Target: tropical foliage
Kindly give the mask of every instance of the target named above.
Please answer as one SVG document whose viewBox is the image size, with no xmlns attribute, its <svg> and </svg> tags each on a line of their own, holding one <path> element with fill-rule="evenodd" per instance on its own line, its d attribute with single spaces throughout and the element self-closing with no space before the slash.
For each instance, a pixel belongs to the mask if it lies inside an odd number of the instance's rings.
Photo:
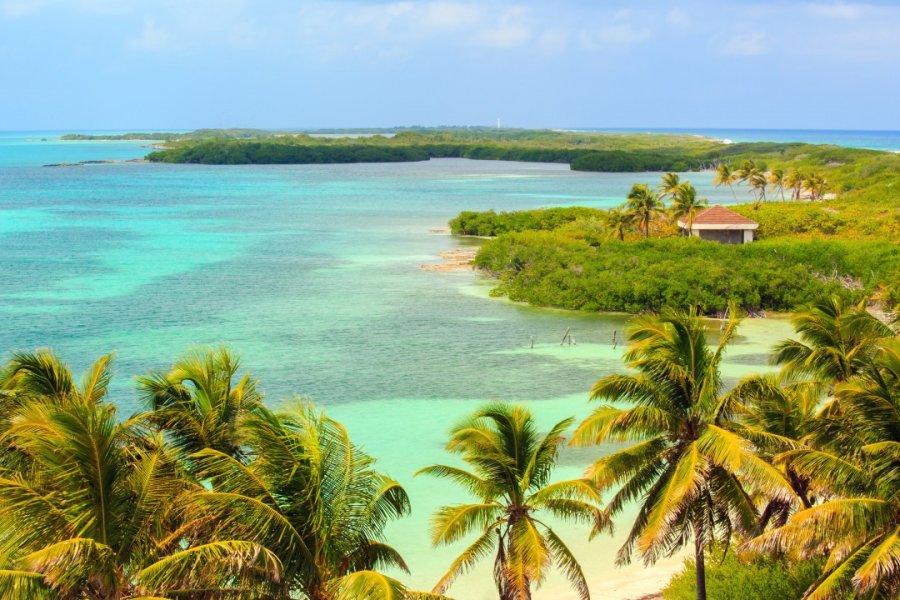
<svg viewBox="0 0 900 600">
<path fill-rule="evenodd" d="M 623 564 L 636 555 L 648 564 L 690 546 L 693 558 L 663 593 L 666 599 L 727 598 L 737 589 L 743 598 L 894 599 L 900 594 L 900 349 L 896 325 L 882 323 L 860 305 L 829 296 L 794 316 L 795 336 L 776 345 L 771 359 L 778 372 L 748 376 L 728 388 L 720 370 L 722 359 L 739 326 L 737 306 L 714 332 L 696 310 L 667 309 L 633 318 L 628 333 L 627 372 L 606 375 L 592 387 L 591 398 L 602 403 L 572 432 L 571 445 L 617 444 L 612 453 L 594 459 L 581 479 L 559 481 L 553 474 L 573 419 L 563 419 L 543 431 L 525 406 L 496 402 L 482 407 L 451 429 L 447 450 L 463 464 L 433 465 L 419 472 L 457 485 L 472 500 L 442 507 L 433 515 L 431 537 L 437 547 L 470 540 L 430 593 L 411 591 L 393 575 L 409 569 L 386 535 L 391 522 L 410 514 L 410 499 L 399 483 L 378 469 L 375 460 L 351 441 L 343 426 L 300 399 L 278 412 L 265 407 L 257 383 L 226 348 L 197 350 L 177 360 L 171 369 L 138 378 L 148 410 L 122 420 L 109 396 L 112 355 L 101 357 L 78 381 L 56 355 L 46 350 L 13 354 L 0 371 L 0 597 L 58 600 L 218 599 L 397 600 L 437 598 L 480 562 L 492 560 L 494 585 L 501 600 L 527 600 L 556 566 L 581 599 L 590 598 L 590 580 L 556 527 L 567 521 L 592 538 L 636 510 L 616 560 Z"/>
<path fill-rule="evenodd" d="M 237 379 L 238 361 L 224 348 L 186 354 L 169 372 L 152 374 L 139 380 L 150 410 L 121 422 L 108 396 L 111 356 L 104 356 L 89 369 L 79 386 L 67 367 L 49 350 L 14 354 L 0 374 L 0 400 L 3 410 L 0 456 L 0 597 L 39 599 L 235 598 L 332 600 L 425 598 L 434 596 L 413 592 L 379 570 L 386 567 L 406 568 L 401 555 L 383 541 L 384 526 L 409 512 L 409 502 L 403 487 L 374 468 L 374 460 L 351 443 L 343 427 L 305 403 L 277 415 L 264 408 L 253 378 L 246 374 Z"/>
<path fill-rule="evenodd" d="M 571 443 L 581 445 L 628 441 L 634 444 L 595 461 L 586 474 L 603 490 L 616 490 L 605 510 L 612 518 L 636 500 L 640 506 L 633 525 L 617 557 L 617 563 L 628 563 L 634 550 L 650 565 L 663 556 L 671 556 L 693 538 L 698 599 L 705 598 L 705 555 L 717 546 L 728 546 L 733 535 L 752 533 L 759 515 L 746 489 L 762 489 L 786 503 L 794 496 L 783 474 L 757 455 L 752 444 L 727 426 L 736 409 L 731 395 L 723 395 L 719 366 L 724 352 L 738 325 L 733 311 L 715 349 L 708 346 L 704 325 L 695 313 L 666 310 L 659 316 L 636 317 L 629 331 L 629 346 L 624 358 L 634 374 L 612 374 L 595 382 L 590 398 L 608 401 L 595 410 L 576 430 Z"/>
<path fill-rule="evenodd" d="M 600 496 L 589 480 L 551 481 L 559 447 L 564 441 L 563 434 L 573 420 L 568 418 L 556 424 L 543 434 L 538 431 L 532 415 L 526 408 L 517 405 L 493 404 L 483 408 L 453 428 L 447 450 L 459 455 L 471 470 L 444 465 L 431 466 L 418 472 L 450 480 L 474 496 L 475 503 L 445 506 L 435 514 L 431 533 L 434 545 L 451 544 L 472 533 L 478 536 L 452 564 L 435 588 L 436 593 L 443 593 L 460 574 L 467 573 L 478 561 L 495 552 L 493 574 L 500 600 L 529 600 L 533 586 L 539 586 L 554 562 L 565 575 L 581 599 L 590 599 L 588 584 L 581 567 L 568 547 L 542 515 L 585 524 L 593 536 L 605 526 L 606 520 L 599 506 Z"/>
</svg>

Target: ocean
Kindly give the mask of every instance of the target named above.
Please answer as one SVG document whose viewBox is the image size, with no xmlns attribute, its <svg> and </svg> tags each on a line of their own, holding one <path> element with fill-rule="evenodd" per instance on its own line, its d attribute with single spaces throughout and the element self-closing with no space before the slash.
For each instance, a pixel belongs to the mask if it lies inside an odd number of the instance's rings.
<svg viewBox="0 0 900 600">
<path fill-rule="evenodd" d="M 119 162 L 68 167 L 43 167 L 49 163 L 139 158 L 149 150 L 141 142 L 60 142 L 57 132 L 0 133 L 0 309 L 4 321 L 0 341 L 4 359 L 11 350 L 52 347 L 79 373 L 101 354 L 116 351 L 116 377 L 111 394 L 124 417 L 143 408 L 134 389 L 134 376 L 167 366 L 194 345 L 227 344 L 243 357 L 243 366 L 258 377 L 272 407 L 300 396 L 311 399 L 348 426 L 352 439 L 381 460 L 380 466 L 409 489 L 413 516 L 391 526 L 389 540 L 405 555 L 413 574 L 401 578 L 418 589 L 430 589 L 462 546 L 432 550 L 428 544 L 427 517 L 444 502 L 464 499 L 450 484 L 411 476 L 418 468 L 452 459 L 442 450 L 450 424 L 486 400 L 525 401 L 545 426 L 570 415 L 588 414 L 587 392 L 596 378 L 622 369 L 622 345 L 612 346 L 613 333 L 624 331 L 625 315 L 588 315 L 528 307 L 487 296 L 492 284 L 472 272 L 426 272 L 419 266 L 439 262 L 438 253 L 479 243 L 435 232 L 460 210 L 507 210 L 574 204 L 603 207 L 620 204 L 633 181 L 656 182 L 657 174 L 607 174 L 572 172 L 564 165 L 441 159 L 423 163 L 265 166 L 203 166 Z M 642 572 L 640 566 L 616 569 L 612 558 L 627 528 L 625 514 L 614 537 L 605 536 L 588 544 L 584 530 L 560 527 L 582 561 L 596 597 L 627 598 L 651 590 L 668 571 Z M 766 367 L 768 347 L 791 332 L 786 319 L 746 320 L 723 369 L 728 382 Z M 494 597 L 488 564 L 451 587 L 454 597 L 475 600 Z M 611 448 L 562 452 L 558 478 L 577 477 L 590 460 Z M 713 188 L 710 173 L 685 174 L 711 202 L 730 203 L 731 192 Z M 552 599 L 567 597 L 565 583 L 555 575 L 534 597 Z M 558 343 L 569 326 L 578 345 Z"/>
</svg>

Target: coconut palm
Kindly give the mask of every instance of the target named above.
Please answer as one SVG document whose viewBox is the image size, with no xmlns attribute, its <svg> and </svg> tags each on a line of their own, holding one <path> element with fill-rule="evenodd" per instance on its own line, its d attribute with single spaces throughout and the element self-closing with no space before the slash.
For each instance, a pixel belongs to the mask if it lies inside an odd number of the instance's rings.
<svg viewBox="0 0 900 600">
<path fill-rule="evenodd" d="M 384 567 L 408 568 L 397 551 L 383 542 L 385 526 L 392 520 L 409 513 L 409 500 L 402 486 L 374 468 L 375 461 L 351 442 L 345 428 L 307 404 L 299 403 L 278 415 L 263 409 L 247 417 L 242 424 L 245 461 L 210 447 L 193 455 L 201 477 L 214 482 L 214 490 L 193 493 L 192 502 L 199 514 L 206 514 L 217 521 L 215 537 L 246 540 L 270 549 L 282 565 L 279 599 L 296 593 L 311 600 L 332 600 L 343 598 L 397 599 L 407 597 L 408 592 L 399 582 L 375 570 Z"/>
<path fill-rule="evenodd" d="M 67 365 L 49 349 L 40 349 L 33 352 L 16 352 L 0 371 L 0 434 L 9 426 L 9 420 L 19 408 L 30 402 L 37 401 L 56 404 L 63 404 L 69 401 L 82 401 L 93 402 L 105 397 L 112 374 L 110 367 L 114 355 L 110 354 L 102 357 L 93 364 L 84 375 L 80 386 L 76 384 L 75 379 Z"/>
<path fill-rule="evenodd" d="M 586 474 L 603 490 L 617 489 L 605 510 L 611 518 L 636 499 L 640 501 L 637 517 L 617 557 L 618 564 L 628 563 L 636 547 L 646 564 L 677 551 L 693 537 L 698 600 L 706 599 L 705 554 L 719 542 L 727 544 L 734 532 L 752 532 L 758 515 L 746 488 L 764 490 L 773 497 L 787 501 L 793 496 L 782 474 L 755 454 L 753 444 L 730 429 L 729 424 L 734 408 L 728 395 L 723 396 L 719 367 L 723 352 L 734 335 L 738 320 L 732 315 L 715 348 L 709 347 L 704 326 L 695 309 L 688 311 L 665 310 L 660 316 L 647 315 L 634 318 L 628 333 L 629 346 L 624 358 L 634 373 L 609 375 L 594 383 L 590 398 L 608 400 L 614 403 L 601 405 L 577 428 L 571 443 L 581 446 L 606 442 L 632 441 L 636 444 L 595 461 Z"/>
<path fill-rule="evenodd" d="M 806 176 L 800 171 L 796 169 L 791 169 L 786 174 L 784 182 L 784 186 L 792 190 L 791 196 L 792 200 L 799 200 Z"/>
<path fill-rule="evenodd" d="M 809 600 L 824 600 L 844 598 L 850 593 L 856 598 L 891 599 L 900 595 L 900 443 L 900 348 L 896 340 L 890 340 L 866 360 L 867 365 L 860 373 L 836 388 L 835 399 L 841 406 L 845 421 L 856 432 L 820 449 L 802 448 L 785 452 L 777 460 L 789 461 L 795 470 L 831 491 L 833 499 L 794 514 L 783 526 L 763 534 L 750 543 L 751 548 L 763 551 L 792 551 L 802 557 L 828 555 L 823 573 L 807 592 L 805 598 Z"/>
<path fill-rule="evenodd" d="M 768 182 L 772 191 L 778 191 L 781 196 L 781 200 L 784 201 L 784 190 L 786 175 L 785 169 L 777 168 L 770 171 L 768 175 Z"/>
<path fill-rule="evenodd" d="M 717 188 L 723 185 L 727 186 L 731 191 L 734 198 L 736 201 L 736 196 L 733 185 L 737 180 L 737 177 L 734 170 L 730 164 L 726 163 L 720 163 L 716 169 L 716 176 L 712 181 Z"/>
<path fill-rule="evenodd" d="M 759 456 L 771 462 L 775 456 L 785 451 L 803 447 L 815 432 L 818 425 L 817 413 L 824 393 L 823 385 L 816 381 L 793 381 L 772 374 L 750 376 L 740 381 L 729 393 L 738 413 L 738 422 L 736 429 L 742 436 L 754 442 Z M 803 476 L 793 469 L 789 461 L 785 461 L 780 466 L 799 503 L 786 502 L 778 498 L 766 498 L 757 531 L 762 531 L 771 523 L 782 526 L 795 508 L 810 508 L 814 500 L 814 490 L 808 477 Z"/>
<path fill-rule="evenodd" d="M 631 222 L 631 218 L 622 207 L 618 207 L 607 210 L 605 217 L 605 224 L 609 231 L 620 241 L 624 241 L 625 232 Z"/>
<path fill-rule="evenodd" d="M 757 207 L 760 202 L 766 202 L 766 188 L 768 184 L 768 180 L 764 172 L 758 169 L 752 169 L 748 175 L 747 181 L 750 189 L 754 196 Z"/>
<path fill-rule="evenodd" d="M 167 434 L 175 445 L 187 455 L 209 447 L 231 455 L 239 455 L 241 450 L 238 435 L 239 422 L 248 414 L 262 406 L 262 397 L 249 374 L 245 374 L 235 382 L 236 375 L 240 368 L 240 362 L 226 347 L 215 349 L 199 349 L 188 353 L 179 359 L 168 372 L 157 371 L 138 378 L 138 386 L 144 400 L 152 410 L 147 419 Z"/>
<path fill-rule="evenodd" d="M 177 458 L 158 436 L 146 436 L 132 421 L 118 422 L 113 406 L 105 402 L 105 386 L 108 381 L 108 356 L 95 364 L 79 390 L 60 361 L 47 352 L 15 356 L 14 375 L 30 397 L 11 417 L 0 447 L 0 453 L 27 457 L 27 468 L 8 468 L 9 461 L 0 460 L 0 594 L 7 598 L 122 599 L 165 595 L 170 591 L 187 594 L 227 589 L 248 594 L 258 589 L 260 578 L 278 580 L 280 569 L 277 558 L 258 544 L 227 539 L 204 541 L 205 522 L 186 513 L 181 498 L 195 487 Z M 46 383 L 48 396 L 40 396 L 37 390 Z M 53 370 L 28 370 L 39 363 Z M 45 378 L 53 372 L 59 377 Z"/>
<path fill-rule="evenodd" d="M 808 191 L 812 200 L 822 200 L 825 194 L 827 183 L 825 179 L 820 175 L 815 173 L 806 176 L 803 183 L 803 187 Z"/>
<path fill-rule="evenodd" d="M 663 200 L 667 197 L 674 197 L 681 185 L 680 177 L 677 173 L 671 172 L 666 172 L 663 176 L 660 184 L 657 189 L 659 194 L 659 199 Z"/>
<path fill-rule="evenodd" d="M 773 362 L 781 366 L 784 377 L 812 377 L 829 384 L 845 381 L 860 371 L 866 364 L 872 353 L 878 346 L 879 340 L 894 337 L 891 328 L 870 314 L 863 305 L 847 306 L 839 296 L 833 296 L 815 303 L 807 310 L 796 315 L 792 320 L 798 339 L 783 340 L 774 347 Z"/>
<path fill-rule="evenodd" d="M 649 238 L 649 227 L 654 215 L 661 213 L 664 209 L 664 205 L 659 196 L 655 193 L 645 184 L 634 184 L 631 189 L 627 197 L 626 210 L 630 217 L 632 222 L 636 224 L 639 229 L 643 229 L 646 238 Z"/>
<path fill-rule="evenodd" d="M 674 218 L 686 221 L 687 225 L 685 230 L 688 236 L 693 228 L 693 222 L 699 210 L 708 204 L 707 198 L 698 198 L 696 190 L 689 181 L 685 181 L 678 186 L 673 195 L 673 201 L 671 206 L 671 210 Z"/>
<path fill-rule="evenodd" d="M 748 159 L 741 163 L 741 165 L 735 171 L 735 175 L 736 179 L 740 184 L 748 181 L 751 175 L 759 170 L 753 160 Z"/>
<path fill-rule="evenodd" d="M 419 472 L 447 479 L 459 485 L 476 498 L 475 503 L 444 506 L 433 517 L 432 540 L 435 545 L 453 544 L 474 531 L 479 536 L 454 562 L 435 587 L 435 592 L 444 592 L 458 576 L 495 550 L 494 578 L 501 600 L 530 600 L 532 585 L 540 585 L 554 560 L 567 577 L 581 599 L 589 598 L 588 587 L 580 565 L 564 542 L 539 515 L 545 514 L 566 520 L 590 524 L 592 536 L 605 525 L 597 492 L 591 482 L 585 479 L 550 483 L 563 433 L 571 423 L 571 419 L 562 420 L 543 435 L 539 433 L 532 415 L 524 406 L 496 403 L 484 407 L 453 428 L 447 450 L 461 457 L 471 470 L 437 464 Z"/>
</svg>

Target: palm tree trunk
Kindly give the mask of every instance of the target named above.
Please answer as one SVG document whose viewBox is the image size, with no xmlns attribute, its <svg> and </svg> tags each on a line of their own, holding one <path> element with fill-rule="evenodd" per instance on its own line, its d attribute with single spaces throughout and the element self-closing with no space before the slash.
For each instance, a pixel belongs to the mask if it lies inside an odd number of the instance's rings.
<svg viewBox="0 0 900 600">
<path fill-rule="evenodd" d="M 699 524 L 694 528 L 695 546 L 696 580 L 696 586 L 697 590 L 696 595 L 697 600 L 707 600 L 705 570 L 705 558 L 701 532 Z"/>
<path fill-rule="evenodd" d="M 732 193 L 734 199 L 736 202 L 736 194 L 734 188 L 732 184 L 730 184 L 728 185 Z"/>
</svg>

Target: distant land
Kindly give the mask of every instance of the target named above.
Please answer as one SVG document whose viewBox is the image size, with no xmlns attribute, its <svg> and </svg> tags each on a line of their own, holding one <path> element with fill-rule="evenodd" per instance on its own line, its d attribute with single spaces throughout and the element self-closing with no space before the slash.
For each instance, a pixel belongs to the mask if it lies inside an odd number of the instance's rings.
<svg viewBox="0 0 900 600">
<path fill-rule="evenodd" d="M 485 273 L 499 279 L 494 293 L 536 305 L 585 310 L 638 312 L 666 306 L 701 306 L 706 314 L 718 314 L 733 300 L 748 311 L 794 311 L 813 298 L 833 294 L 854 302 L 877 295 L 886 309 L 900 304 L 900 197 L 900 154 L 825 144 L 761 141 L 734 143 L 693 134 L 436 127 L 432 128 L 295 131 L 247 129 L 202 129 L 186 133 L 135 133 L 101 136 L 66 137 L 70 139 L 151 139 L 160 142 L 146 157 L 151 162 L 217 165 L 306 164 L 425 161 L 438 157 L 568 164 L 572 170 L 600 172 L 680 172 L 719 169 L 718 185 L 732 189 L 737 211 L 759 223 L 759 242 L 746 246 L 722 246 L 683 238 L 674 223 L 675 195 L 668 199 L 674 205 L 654 209 L 650 240 L 630 220 L 625 229 L 612 227 L 616 212 L 578 208 L 498 214 L 489 211 L 464 213 L 450 223 L 454 233 L 496 237 L 482 246 L 474 262 Z"/>
</svg>

